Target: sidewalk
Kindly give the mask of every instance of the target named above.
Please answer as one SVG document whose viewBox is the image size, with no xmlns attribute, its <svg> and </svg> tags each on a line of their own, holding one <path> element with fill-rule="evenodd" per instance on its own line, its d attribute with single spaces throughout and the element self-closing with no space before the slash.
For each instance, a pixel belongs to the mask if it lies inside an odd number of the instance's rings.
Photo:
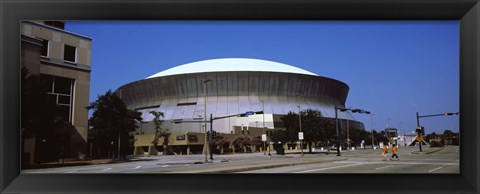
<svg viewBox="0 0 480 194">
<path fill-rule="evenodd" d="M 48 162 L 37 164 L 37 163 L 26 166 L 23 170 L 33 169 L 52 168 L 61 167 L 82 166 L 89 165 L 102 164 L 119 163 L 126 162 L 130 162 L 128 161 L 118 161 L 110 159 L 103 159 L 87 160 L 69 159 L 65 159 L 64 163 L 63 161 L 57 162 Z"/>
</svg>

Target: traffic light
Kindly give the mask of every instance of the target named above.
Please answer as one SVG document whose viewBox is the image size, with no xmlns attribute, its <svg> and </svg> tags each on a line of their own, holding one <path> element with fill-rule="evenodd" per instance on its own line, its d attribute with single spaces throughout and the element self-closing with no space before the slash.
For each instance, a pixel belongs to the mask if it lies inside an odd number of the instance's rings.
<svg viewBox="0 0 480 194">
<path fill-rule="evenodd" d="M 217 135 L 217 132 L 215 131 L 213 131 L 212 136 L 213 139 L 215 139 Z"/>
<path fill-rule="evenodd" d="M 458 115 L 458 112 L 455 113 L 445 112 L 444 115 L 445 116 Z"/>
<path fill-rule="evenodd" d="M 418 126 L 416 129 L 417 134 L 421 135 L 425 135 L 425 131 L 423 126 Z"/>
</svg>

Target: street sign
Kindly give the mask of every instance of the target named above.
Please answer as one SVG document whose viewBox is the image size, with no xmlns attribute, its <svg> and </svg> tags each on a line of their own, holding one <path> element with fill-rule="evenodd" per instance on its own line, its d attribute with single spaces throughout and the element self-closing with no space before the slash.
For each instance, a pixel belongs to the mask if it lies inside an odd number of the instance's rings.
<svg viewBox="0 0 480 194">
<path fill-rule="evenodd" d="M 253 115 L 256 113 L 252 111 L 249 111 L 245 113 L 246 116 Z"/>
<path fill-rule="evenodd" d="M 303 140 L 304 138 L 303 132 L 299 132 L 298 136 L 299 134 L 299 140 Z"/>
<path fill-rule="evenodd" d="M 425 140 L 423 138 L 422 136 L 418 136 L 417 135 L 416 140 L 420 142 Z"/>
<path fill-rule="evenodd" d="M 265 141 L 263 142 L 267 141 L 267 138 L 266 134 L 262 134 L 262 141 Z"/>
</svg>

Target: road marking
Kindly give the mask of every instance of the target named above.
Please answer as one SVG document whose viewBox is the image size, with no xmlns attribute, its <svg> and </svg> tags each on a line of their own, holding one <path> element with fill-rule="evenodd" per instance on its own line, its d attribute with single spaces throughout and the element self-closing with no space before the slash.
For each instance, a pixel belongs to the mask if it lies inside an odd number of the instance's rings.
<svg viewBox="0 0 480 194">
<path fill-rule="evenodd" d="M 170 165 L 164 165 L 161 167 L 168 167 Z"/>
<path fill-rule="evenodd" d="M 138 166 L 133 169 L 138 169 L 142 167 L 140 166 Z"/>
<path fill-rule="evenodd" d="M 308 170 L 296 172 L 292 172 L 295 173 L 303 173 L 317 171 L 327 170 L 332 169 L 346 167 L 352 166 L 361 165 L 361 163 L 355 163 L 353 164 L 338 166 L 323 168 Z"/>
<path fill-rule="evenodd" d="M 111 170 L 113 168 L 108 168 L 106 169 L 100 170 L 104 172 L 107 171 Z"/>
<path fill-rule="evenodd" d="M 64 172 L 67 173 L 74 173 L 78 171 L 67 171 L 69 172 Z"/>
<path fill-rule="evenodd" d="M 391 167 L 395 166 L 393 165 L 388 165 L 390 166 L 378 167 L 380 168 L 375 168 L 375 170 L 378 170 Z"/>
<path fill-rule="evenodd" d="M 432 172 L 440 169 L 444 167 L 440 167 L 433 169 L 428 171 L 428 172 Z"/>
</svg>

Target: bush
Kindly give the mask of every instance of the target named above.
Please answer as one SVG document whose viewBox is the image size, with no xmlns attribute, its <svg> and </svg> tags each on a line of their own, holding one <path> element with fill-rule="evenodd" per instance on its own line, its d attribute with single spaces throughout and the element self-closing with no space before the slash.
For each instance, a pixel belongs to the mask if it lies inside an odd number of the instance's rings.
<svg viewBox="0 0 480 194">
<path fill-rule="evenodd" d="M 444 145 L 439 141 L 432 141 L 431 140 L 430 145 L 431 148 L 436 147 L 443 147 Z"/>
<path fill-rule="evenodd" d="M 243 147 L 251 145 L 251 141 L 249 137 L 244 135 L 240 136 L 238 136 L 233 139 L 232 143 L 235 147 L 236 151 L 238 149 L 242 149 Z"/>
</svg>

